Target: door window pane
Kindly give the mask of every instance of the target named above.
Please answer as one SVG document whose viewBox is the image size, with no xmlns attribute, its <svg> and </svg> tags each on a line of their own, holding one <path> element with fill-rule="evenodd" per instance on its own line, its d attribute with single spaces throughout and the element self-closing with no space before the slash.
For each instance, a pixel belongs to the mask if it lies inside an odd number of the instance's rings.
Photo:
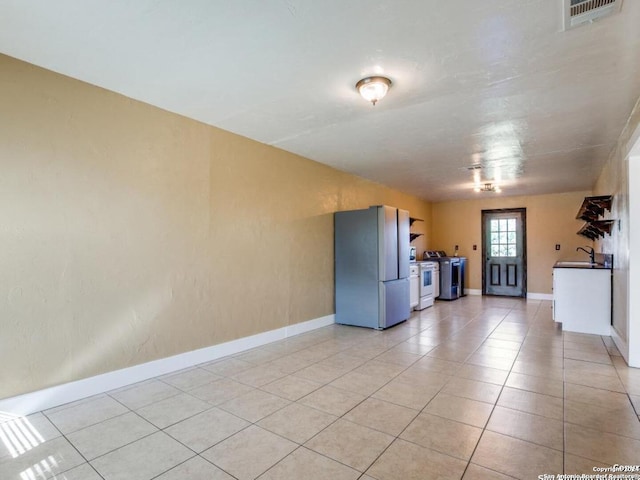
<svg viewBox="0 0 640 480">
<path fill-rule="evenodd" d="M 516 218 L 507 219 L 491 220 L 490 225 L 490 251 L 492 257 L 515 257 L 517 253 Z"/>
</svg>

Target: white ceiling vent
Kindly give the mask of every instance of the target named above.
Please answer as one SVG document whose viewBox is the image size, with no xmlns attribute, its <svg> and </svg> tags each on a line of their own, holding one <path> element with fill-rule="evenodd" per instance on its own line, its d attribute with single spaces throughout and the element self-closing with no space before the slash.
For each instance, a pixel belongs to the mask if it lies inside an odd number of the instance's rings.
<svg viewBox="0 0 640 480">
<path fill-rule="evenodd" d="M 586 23 L 590 23 L 604 17 L 612 15 L 619 12 L 622 4 L 622 0 L 563 0 L 564 6 L 564 29 L 566 30 L 577 27 Z"/>
</svg>

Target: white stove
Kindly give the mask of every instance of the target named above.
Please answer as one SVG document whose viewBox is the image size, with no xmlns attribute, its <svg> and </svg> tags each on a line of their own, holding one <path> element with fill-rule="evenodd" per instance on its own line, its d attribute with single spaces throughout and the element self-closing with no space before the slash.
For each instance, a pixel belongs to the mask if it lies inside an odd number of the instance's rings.
<svg viewBox="0 0 640 480">
<path fill-rule="evenodd" d="M 419 304 L 414 308 L 417 310 L 422 310 L 431 306 L 434 304 L 435 292 L 435 269 L 437 265 L 436 262 L 427 261 L 418 263 L 419 271 Z"/>
</svg>

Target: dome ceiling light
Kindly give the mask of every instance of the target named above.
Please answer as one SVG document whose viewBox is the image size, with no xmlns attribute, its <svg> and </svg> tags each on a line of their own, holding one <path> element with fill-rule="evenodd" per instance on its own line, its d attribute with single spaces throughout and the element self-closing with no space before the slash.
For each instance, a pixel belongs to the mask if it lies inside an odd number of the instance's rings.
<svg viewBox="0 0 640 480">
<path fill-rule="evenodd" d="M 501 177 L 500 167 L 495 167 L 495 177 L 493 183 L 484 181 L 484 184 L 481 180 L 481 173 L 482 165 L 478 163 L 466 168 L 473 173 L 474 189 L 473 187 L 474 192 L 478 193 L 482 192 L 501 193 L 502 191 L 499 184 Z"/>
<path fill-rule="evenodd" d="M 482 192 L 486 192 L 501 193 L 502 191 L 499 185 L 495 185 L 491 183 L 485 183 L 482 186 L 478 184 L 477 183 L 474 187 L 474 191 L 477 193 Z"/>
<path fill-rule="evenodd" d="M 364 99 L 371 102 L 375 106 L 378 101 L 386 95 L 392 83 L 390 79 L 382 76 L 373 76 L 364 78 L 357 82 L 356 88 Z"/>
</svg>

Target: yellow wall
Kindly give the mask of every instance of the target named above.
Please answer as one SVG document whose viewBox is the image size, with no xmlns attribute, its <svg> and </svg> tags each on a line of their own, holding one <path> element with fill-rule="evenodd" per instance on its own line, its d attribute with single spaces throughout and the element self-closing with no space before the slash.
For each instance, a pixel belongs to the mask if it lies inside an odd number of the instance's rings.
<svg viewBox="0 0 640 480">
<path fill-rule="evenodd" d="M 622 341 L 627 343 L 629 339 L 630 321 L 634 322 L 634 329 L 640 329 L 640 318 L 631 319 L 629 313 L 629 293 L 630 251 L 638 252 L 638 245 L 631 245 L 630 234 L 629 195 L 637 195 L 640 190 L 640 185 L 629 183 L 629 151 L 637 139 L 632 140 L 632 136 L 640 126 L 640 99 L 639 99 L 624 130 L 621 134 L 616 146 L 604 167 L 595 185 L 594 193 L 598 195 L 613 195 L 612 212 L 606 212 L 606 218 L 618 220 L 613 229 L 611 236 L 607 236 L 598 243 L 597 249 L 604 253 L 610 253 L 614 254 L 613 287 L 613 326 Z M 627 359 L 630 348 L 628 344 L 626 349 L 623 353 Z M 640 345 L 636 345 L 636 352 L 640 349 Z"/>
<path fill-rule="evenodd" d="M 588 191 L 566 193 L 534 196 L 506 197 L 494 194 L 486 194 L 478 199 L 437 203 L 432 204 L 432 249 L 443 250 L 452 255 L 454 250 L 454 245 L 459 245 L 459 255 L 468 257 L 467 288 L 481 290 L 482 286 L 482 238 L 481 215 L 482 210 L 509 208 L 526 208 L 527 256 L 527 293 L 552 294 L 552 267 L 557 260 L 585 257 L 581 252 L 576 253 L 577 246 L 592 245 L 591 241 L 575 234 L 584 222 L 574 219 L 585 195 L 591 195 Z M 555 250 L 556 243 L 561 245 L 560 251 Z M 474 244 L 478 245 L 476 252 L 472 248 Z"/>
<path fill-rule="evenodd" d="M 288 153 L 0 55 L 0 126 L 2 266 L 0 273 L 0 399 L 331 314 L 334 310 L 333 275 L 333 211 L 385 204 L 408 209 L 413 217 L 431 218 L 429 203 Z M 420 252 L 426 247 L 426 236 L 416 241 Z M 428 230 L 428 223 L 414 225 L 414 230 Z"/>
</svg>

